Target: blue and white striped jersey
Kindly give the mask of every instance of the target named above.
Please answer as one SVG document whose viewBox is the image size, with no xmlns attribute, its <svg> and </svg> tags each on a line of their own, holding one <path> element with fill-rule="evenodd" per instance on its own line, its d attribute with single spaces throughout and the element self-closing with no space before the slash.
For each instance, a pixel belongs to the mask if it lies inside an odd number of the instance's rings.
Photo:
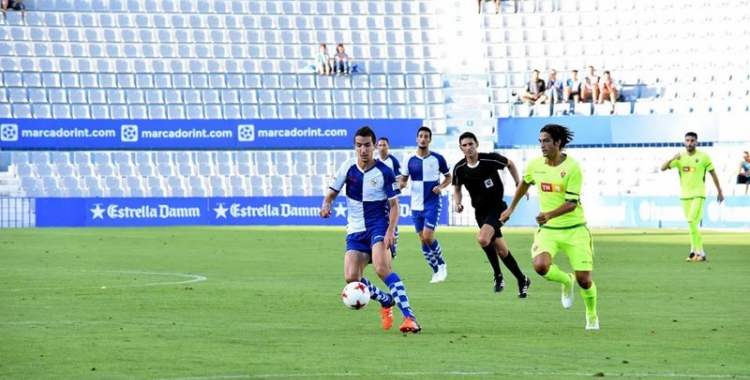
<svg viewBox="0 0 750 380">
<path fill-rule="evenodd" d="M 366 171 L 362 171 L 357 165 L 357 159 L 350 159 L 341 166 L 333 177 L 330 189 L 340 192 L 346 184 L 347 212 L 347 233 L 350 234 L 364 231 L 377 226 L 389 226 L 389 200 L 400 196 L 400 191 L 392 170 L 382 162 L 376 160 L 375 165 Z"/>
<path fill-rule="evenodd" d="M 399 162 L 396 158 L 396 157 L 390 154 L 389 154 L 387 158 L 386 159 L 382 159 L 378 156 L 377 155 L 376 160 L 380 161 L 387 165 L 388 167 L 392 169 L 396 178 L 400 177 L 402 175 L 401 172 L 401 166 Z"/>
<path fill-rule="evenodd" d="M 411 209 L 414 211 L 422 211 L 426 209 L 439 208 L 441 205 L 441 196 L 432 192 L 433 188 L 441 183 L 440 174 L 446 176 L 450 174 L 450 170 L 443 156 L 434 152 L 430 152 L 429 156 L 423 157 L 415 155 L 410 158 L 406 166 L 403 170 L 402 175 L 411 178 Z"/>
</svg>

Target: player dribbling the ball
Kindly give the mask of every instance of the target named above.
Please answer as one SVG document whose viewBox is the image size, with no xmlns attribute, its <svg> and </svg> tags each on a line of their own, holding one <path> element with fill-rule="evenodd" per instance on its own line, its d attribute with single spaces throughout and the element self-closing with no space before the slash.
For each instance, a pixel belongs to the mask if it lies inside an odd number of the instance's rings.
<svg viewBox="0 0 750 380">
<path fill-rule="evenodd" d="M 381 317 L 384 330 L 389 330 L 393 323 L 393 306 L 397 305 L 404 317 L 404 321 L 400 328 L 403 333 L 419 333 L 421 329 L 411 308 L 404 285 L 399 276 L 392 271 L 390 247 L 396 244 L 395 230 L 399 216 L 398 198 L 400 193 L 393 171 L 381 162 L 375 160 L 373 154 L 375 149 L 376 137 L 371 128 L 364 126 L 355 133 L 354 142 L 357 158 L 349 160 L 340 167 L 334 176 L 319 213 L 322 218 L 330 218 L 332 202 L 346 184 L 347 214 L 347 231 L 344 276 L 347 283 L 358 281 L 368 286 L 370 293 L 370 298 L 381 302 Z M 363 276 L 364 269 L 371 262 L 378 275 L 388 287 L 390 293 L 379 289 Z"/>
</svg>

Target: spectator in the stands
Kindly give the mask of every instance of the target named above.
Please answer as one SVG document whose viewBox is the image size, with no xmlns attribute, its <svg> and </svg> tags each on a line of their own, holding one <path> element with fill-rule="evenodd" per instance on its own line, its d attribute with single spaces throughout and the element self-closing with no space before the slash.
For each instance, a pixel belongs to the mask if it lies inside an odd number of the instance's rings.
<svg viewBox="0 0 750 380">
<path fill-rule="evenodd" d="M 590 99 L 594 104 L 597 100 L 599 95 L 599 82 L 600 78 L 596 75 L 595 70 L 593 66 L 588 66 L 588 74 L 585 78 L 582 89 L 581 94 L 582 101 L 587 101 Z"/>
<path fill-rule="evenodd" d="M 750 187 L 750 153 L 747 151 L 743 151 L 743 159 L 739 165 L 737 177 L 737 184 L 746 184 L 745 193 L 746 195 L 748 192 L 748 187 Z"/>
<path fill-rule="evenodd" d="M 334 72 L 339 75 L 343 74 L 347 75 L 350 74 L 350 57 L 346 54 L 345 49 L 343 44 L 339 43 L 337 46 L 335 55 L 334 56 Z"/>
<path fill-rule="evenodd" d="M 581 93 L 583 86 L 582 82 L 578 76 L 578 70 L 573 69 L 571 73 L 571 77 L 567 79 L 566 84 L 564 90 L 565 92 L 564 101 L 567 102 L 573 99 L 575 103 L 580 103 L 582 99 L 581 98 Z"/>
<path fill-rule="evenodd" d="M 542 102 L 560 103 L 563 97 L 563 81 L 556 79 L 556 71 L 554 69 L 550 71 L 548 79 L 546 86 L 547 90 L 543 99 L 542 98 Z"/>
<path fill-rule="evenodd" d="M 539 77 L 539 71 L 535 69 L 532 73 L 532 76 L 526 87 L 525 92 L 519 96 L 519 100 L 528 104 L 533 105 L 543 97 L 546 89 L 544 80 Z"/>
<path fill-rule="evenodd" d="M 603 104 L 605 99 L 609 99 L 611 103 L 611 109 L 610 114 L 614 114 L 615 110 L 615 106 L 617 101 L 619 97 L 619 92 L 613 79 L 612 79 L 609 71 L 604 71 L 603 76 L 599 84 L 599 93 L 598 104 Z"/>
<path fill-rule="evenodd" d="M 319 46 L 319 51 L 316 58 L 316 70 L 318 74 L 323 75 L 330 75 L 332 71 L 331 62 L 331 57 L 327 50 L 326 44 L 322 42 Z"/>
<path fill-rule="evenodd" d="M 2 5 L 1 9 L 3 16 L 3 21 L 5 22 L 7 17 L 6 13 L 9 9 L 21 12 L 21 16 L 22 22 L 25 22 L 25 10 L 26 8 L 24 3 L 23 5 L 23 0 L 2 0 Z"/>
<path fill-rule="evenodd" d="M 500 10 L 500 1 L 502 0 L 492 0 L 495 4 L 495 8 L 496 12 L 494 13 L 498 14 Z M 481 14 L 482 12 L 482 4 L 484 0 L 478 0 L 478 13 Z"/>
</svg>

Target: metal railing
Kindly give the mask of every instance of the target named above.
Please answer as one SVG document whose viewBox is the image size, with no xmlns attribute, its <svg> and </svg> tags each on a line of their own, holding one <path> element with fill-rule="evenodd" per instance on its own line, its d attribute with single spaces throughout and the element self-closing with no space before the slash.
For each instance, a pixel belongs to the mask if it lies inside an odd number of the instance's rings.
<svg viewBox="0 0 750 380">
<path fill-rule="evenodd" d="M 36 226 L 36 205 L 35 198 L 23 197 L 0 197 L 0 228 L 28 228 Z"/>
</svg>

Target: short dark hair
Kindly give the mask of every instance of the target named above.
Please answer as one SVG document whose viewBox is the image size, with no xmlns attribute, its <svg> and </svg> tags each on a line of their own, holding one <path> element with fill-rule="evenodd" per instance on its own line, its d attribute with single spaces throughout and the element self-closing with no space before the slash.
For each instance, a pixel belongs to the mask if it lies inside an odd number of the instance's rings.
<svg viewBox="0 0 750 380">
<path fill-rule="evenodd" d="M 356 142 L 356 136 L 367 137 L 371 137 L 373 142 L 377 141 L 376 136 L 373 130 L 368 126 L 364 126 L 359 129 L 356 132 L 354 138 Z"/>
<path fill-rule="evenodd" d="M 378 139 L 378 143 L 380 141 L 384 141 L 389 145 L 390 145 L 389 140 L 387 137 L 381 137 Z"/>
<path fill-rule="evenodd" d="M 555 124 L 546 124 L 540 131 L 540 133 L 543 132 L 549 133 L 555 143 L 555 141 L 560 141 L 560 149 L 562 149 L 569 143 L 573 140 L 574 133 L 568 128 L 561 125 Z"/>
<path fill-rule="evenodd" d="M 478 143 L 478 141 L 475 135 L 471 132 L 463 132 L 459 137 L 459 145 L 463 139 L 469 138 L 473 140 L 474 140 L 475 143 Z"/>
<path fill-rule="evenodd" d="M 538 69 L 537 71 L 536 69 L 531 72 L 533 72 L 539 74 L 540 73 Z"/>
<path fill-rule="evenodd" d="M 698 137 L 697 133 L 690 131 L 692 132 L 687 132 L 685 136 L 686 138 L 690 136 L 691 137 L 695 138 L 697 141 Z"/>
<path fill-rule="evenodd" d="M 424 131 L 427 132 L 428 132 L 430 138 L 432 138 L 432 132 L 430 128 L 425 126 L 422 126 L 418 129 L 417 134 L 418 136 L 419 134 L 419 133 Z"/>
<path fill-rule="evenodd" d="M 577 73 L 580 72 L 576 69 L 573 69 L 572 71 L 573 73 Z"/>
</svg>

